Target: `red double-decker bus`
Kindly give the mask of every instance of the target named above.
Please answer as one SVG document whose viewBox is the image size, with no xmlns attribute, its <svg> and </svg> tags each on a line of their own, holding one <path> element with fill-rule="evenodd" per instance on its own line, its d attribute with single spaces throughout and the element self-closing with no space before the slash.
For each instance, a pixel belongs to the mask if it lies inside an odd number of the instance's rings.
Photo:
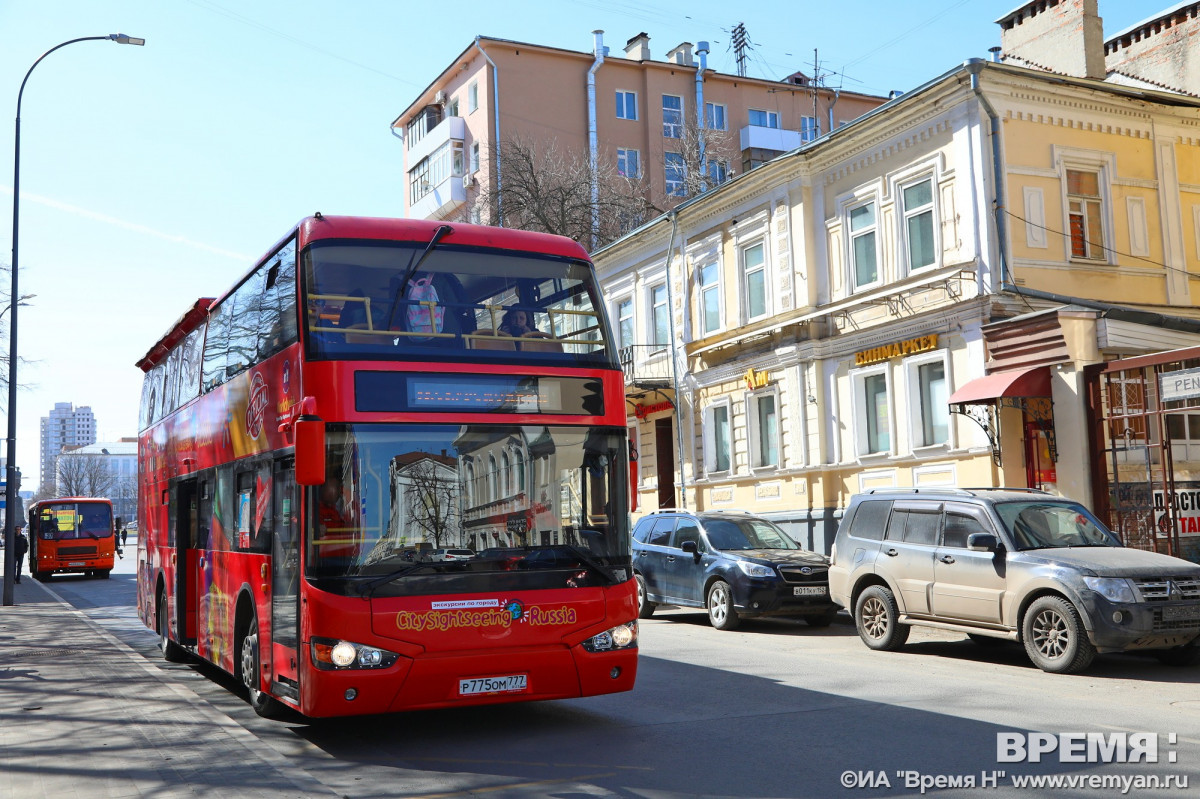
<svg viewBox="0 0 1200 799">
<path fill-rule="evenodd" d="M 630 690 L 637 674 L 637 604 L 630 559 L 627 446 L 623 383 L 594 272 L 581 247 L 565 238 L 486 227 L 405 220 L 317 216 L 292 229 L 223 298 L 198 300 L 137 364 L 144 371 L 139 458 L 138 606 L 143 622 L 159 633 L 165 658 L 201 657 L 236 676 L 246 686 L 255 711 L 271 716 L 288 707 L 313 717 L 583 696 Z"/>
</svg>

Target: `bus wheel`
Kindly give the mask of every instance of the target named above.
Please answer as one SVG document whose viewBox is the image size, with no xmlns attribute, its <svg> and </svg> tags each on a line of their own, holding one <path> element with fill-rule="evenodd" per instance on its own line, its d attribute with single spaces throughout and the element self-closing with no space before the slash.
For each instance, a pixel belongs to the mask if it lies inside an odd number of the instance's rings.
<svg viewBox="0 0 1200 799">
<path fill-rule="evenodd" d="M 260 663 L 256 620 L 251 618 L 247 634 L 242 638 L 239 668 L 241 682 L 247 688 L 249 703 L 256 713 L 264 718 L 279 719 L 286 709 L 283 704 L 260 689 Z"/>
<path fill-rule="evenodd" d="M 159 599 L 157 617 L 157 623 L 159 635 L 159 647 L 164 659 L 169 662 L 186 662 L 188 653 L 177 643 L 169 639 L 169 622 L 166 595 L 162 594 Z"/>
<path fill-rule="evenodd" d="M 111 570 L 99 570 L 95 573 L 98 578 L 103 579 L 109 579 Z"/>
<path fill-rule="evenodd" d="M 48 578 L 48 573 L 43 571 L 35 571 L 31 574 L 35 580 L 41 582 L 45 582 Z"/>
</svg>

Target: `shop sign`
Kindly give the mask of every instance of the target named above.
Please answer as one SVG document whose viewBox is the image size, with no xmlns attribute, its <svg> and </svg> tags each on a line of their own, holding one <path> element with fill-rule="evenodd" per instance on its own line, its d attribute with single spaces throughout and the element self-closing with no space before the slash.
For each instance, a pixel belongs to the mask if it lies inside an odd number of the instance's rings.
<svg viewBox="0 0 1200 799">
<path fill-rule="evenodd" d="M 855 366 L 864 366 L 882 362 L 895 358 L 931 351 L 938 348 L 938 334 L 929 334 L 916 338 L 887 344 L 855 353 L 854 358 Z"/>
<path fill-rule="evenodd" d="M 673 409 L 673 404 L 667 400 L 662 402 L 649 404 L 637 404 L 634 408 L 634 413 L 635 417 L 641 419 L 655 413 Z"/>
<path fill-rule="evenodd" d="M 757 372 L 751 367 L 744 375 L 747 387 L 750 390 L 766 387 L 769 383 L 769 375 L 765 372 Z"/>
<path fill-rule="evenodd" d="M 1161 400 L 1165 402 L 1200 397 L 1200 369 L 1190 369 L 1159 374 Z"/>
<path fill-rule="evenodd" d="M 1177 532 L 1181 535 L 1200 535 L 1200 489 L 1176 487 L 1174 491 L 1169 492 L 1159 489 L 1153 491 L 1155 529 L 1161 534 L 1170 533 L 1167 507 L 1169 503 L 1174 513 Z"/>
</svg>

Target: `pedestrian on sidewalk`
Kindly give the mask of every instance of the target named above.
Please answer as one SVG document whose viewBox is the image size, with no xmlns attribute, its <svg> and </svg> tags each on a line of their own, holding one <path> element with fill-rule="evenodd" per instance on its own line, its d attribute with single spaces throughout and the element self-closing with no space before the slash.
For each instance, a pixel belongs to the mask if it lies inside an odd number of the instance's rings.
<svg viewBox="0 0 1200 799">
<path fill-rule="evenodd" d="M 28 550 L 28 542 L 21 527 L 16 530 L 14 555 L 15 569 L 15 583 L 20 583 L 21 579 L 23 560 Z"/>
</svg>

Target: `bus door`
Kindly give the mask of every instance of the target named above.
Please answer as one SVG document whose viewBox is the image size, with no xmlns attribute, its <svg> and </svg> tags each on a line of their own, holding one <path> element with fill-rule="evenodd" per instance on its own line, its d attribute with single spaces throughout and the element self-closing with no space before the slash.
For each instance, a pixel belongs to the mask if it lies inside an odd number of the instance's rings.
<svg viewBox="0 0 1200 799">
<path fill-rule="evenodd" d="M 274 521 L 271 548 L 272 587 L 271 604 L 272 667 L 275 681 L 286 680 L 285 685 L 298 688 L 299 594 L 300 533 L 298 492 L 295 480 L 294 458 L 275 462 L 273 469 L 273 508 Z"/>
<path fill-rule="evenodd" d="M 178 482 L 171 491 L 175 507 L 174 549 L 171 555 L 175 569 L 175 608 L 180 644 L 195 645 L 197 634 L 197 612 L 201 582 L 199 573 L 202 552 L 197 548 L 200 535 L 199 520 L 200 479 L 191 479 Z"/>
</svg>

